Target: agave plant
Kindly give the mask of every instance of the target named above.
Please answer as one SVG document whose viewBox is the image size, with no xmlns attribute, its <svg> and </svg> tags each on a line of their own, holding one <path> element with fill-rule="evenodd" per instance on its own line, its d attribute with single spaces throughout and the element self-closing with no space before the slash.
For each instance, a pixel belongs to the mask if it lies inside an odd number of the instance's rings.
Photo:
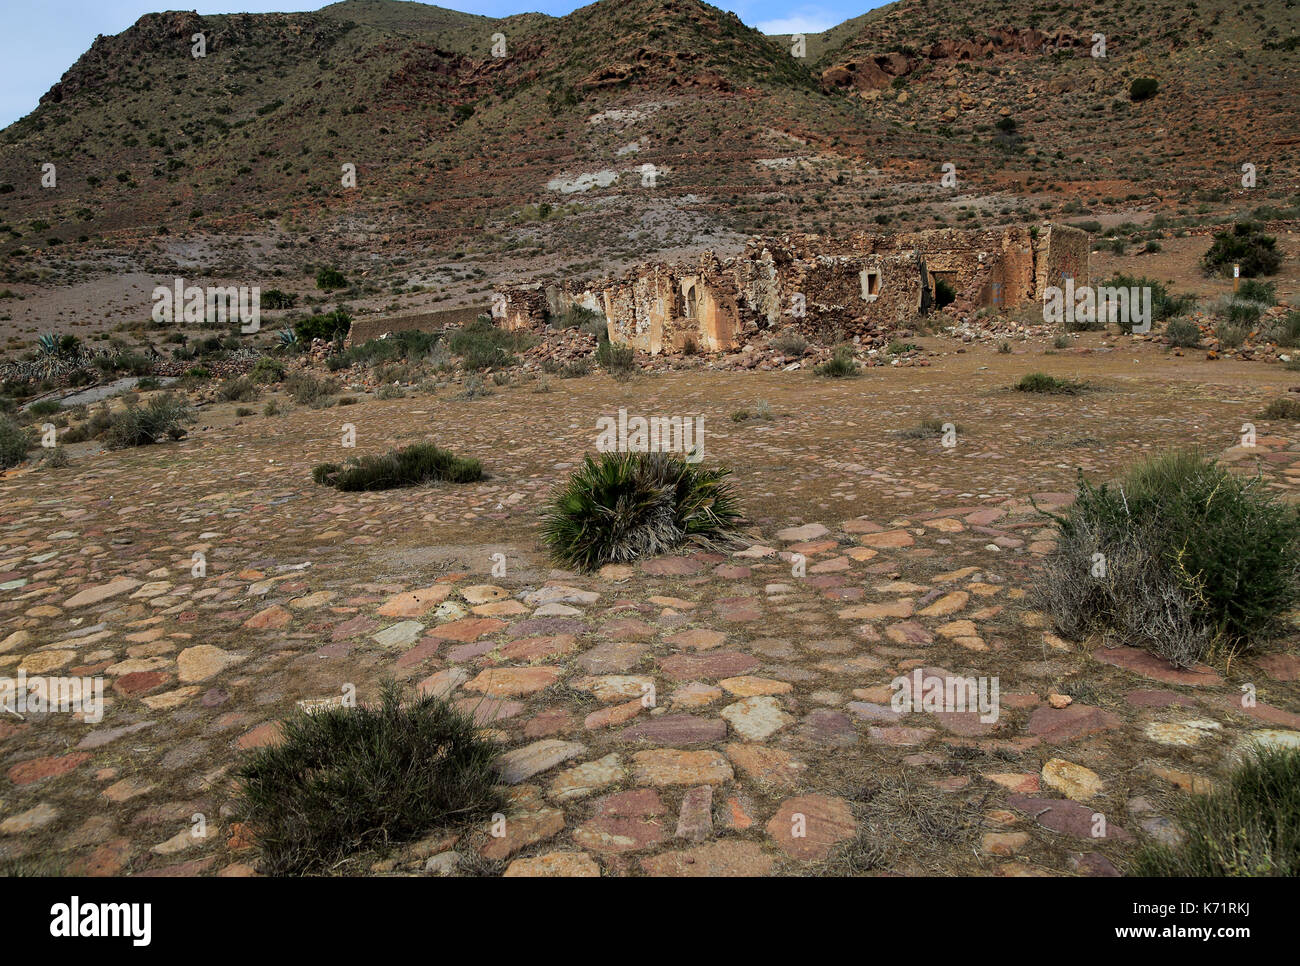
<svg viewBox="0 0 1300 966">
<path fill-rule="evenodd" d="M 296 345 L 298 341 L 298 335 L 292 328 L 287 328 L 279 331 L 278 335 L 279 339 L 279 346 L 283 348 Z"/>
<path fill-rule="evenodd" d="M 582 571 L 590 571 L 607 563 L 634 560 L 664 552 L 688 542 L 709 546 L 730 539 L 741 515 L 727 469 L 704 469 L 676 456 L 659 453 L 605 453 L 595 458 L 587 456 L 582 464 L 558 490 L 544 513 L 543 540 L 555 561 Z"/>
<path fill-rule="evenodd" d="M 59 337 L 52 333 L 46 333 L 39 336 L 37 340 L 37 349 L 40 354 L 47 357 L 57 355 L 59 348 Z"/>
</svg>

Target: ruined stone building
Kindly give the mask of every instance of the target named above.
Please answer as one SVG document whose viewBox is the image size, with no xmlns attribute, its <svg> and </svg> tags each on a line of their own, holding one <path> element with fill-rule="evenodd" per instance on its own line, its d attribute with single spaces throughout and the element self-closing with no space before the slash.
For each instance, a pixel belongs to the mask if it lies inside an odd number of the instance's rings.
<svg viewBox="0 0 1300 966">
<path fill-rule="evenodd" d="M 620 277 L 581 286 L 527 287 L 504 293 L 503 324 L 510 328 L 539 328 L 575 304 L 605 315 L 610 339 L 646 352 L 679 351 L 692 342 L 700 351 L 727 351 L 765 331 L 792 326 L 813 340 L 825 343 L 855 338 L 876 345 L 939 308 L 940 293 L 952 299 L 942 310 L 959 319 L 986 307 L 999 312 L 1041 301 L 1046 288 L 1072 277 L 1078 286 L 1089 281 L 1089 235 L 1074 228 L 1049 224 L 983 230 L 940 229 L 893 235 L 854 233 L 842 239 L 803 234 L 751 240 L 740 255 L 723 261 L 708 251 L 689 264 L 648 263 Z"/>
</svg>

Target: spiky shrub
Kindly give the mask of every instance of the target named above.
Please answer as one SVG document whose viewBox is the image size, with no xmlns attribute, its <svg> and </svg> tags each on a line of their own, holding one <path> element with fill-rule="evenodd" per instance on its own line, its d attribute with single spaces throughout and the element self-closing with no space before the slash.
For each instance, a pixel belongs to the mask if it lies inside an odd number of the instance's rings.
<svg viewBox="0 0 1300 966">
<path fill-rule="evenodd" d="M 1275 322 L 1269 331 L 1269 335 L 1280 347 L 1293 347 L 1300 346 L 1300 309 L 1292 309 Z"/>
<path fill-rule="evenodd" d="M 332 486 L 342 491 L 374 491 L 434 482 L 468 483 L 482 480 L 483 473 L 480 461 L 459 457 L 429 442 L 409 446 L 378 456 L 364 456 L 342 465 L 335 463 L 319 464 L 313 471 L 313 479 L 317 484 Z"/>
<path fill-rule="evenodd" d="M 31 438 L 29 432 L 7 416 L 0 415 L 0 469 L 7 469 L 23 461 L 31 443 Z"/>
<path fill-rule="evenodd" d="M 1095 633 L 1146 648 L 1183 667 L 1218 653 L 1236 653 L 1276 634 L 1300 587 L 1300 519 L 1295 508 L 1275 501 L 1264 491 L 1261 477 L 1241 478 L 1194 450 L 1169 452 L 1132 468 L 1118 484 L 1094 487 L 1080 476 L 1077 500 L 1063 515 L 1055 516 L 1059 541 L 1045 561 L 1043 579 L 1035 589 L 1040 603 L 1066 637 L 1080 638 Z"/>
<path fill-rule="evenodd" d="M 666 453 L 605 453 L 588 457 L 557 491 L 544 513 L 543 540 L 554 560 L 579 571 L 590 571 L 610 562 L 624 562 L 660 554 L 690 541 L 706 546 L 729 539 L 741 515 L 727 469 L 706 469 Z"/>
<path fill-rule="evenodd" d="M 1149 843 L 1135 855 L 1131 874 L 1152 877 L 1300 877 L 1300 749 L 1259 749 L 1247 755 L 1223 784 L 1208 794 L 1187 796 L 1180 805 L 1177 823 L 1185 835 L 1181 843 L 1173 846 Z"/>
<path fill-rule="evenodd" d="M 482 370 L 504 368 L 517 364 L 518 360 L 512 353 L 526 349 L 531 345 L 532 340 L 528 333 L 502 329 L 493 324 L 489 317 L 481 316 L 472 323 L 466 325 L 452 333 L 448 341 L 450 351 L 461 357 L 463 366 L 469 370 Z"/>
<path fill-rule="evenodd" d="M 1262 412 L 1260 418 L 1271 420 L 1281 420 L 1300 421 L 1300 400 L 1292 398 L 1279 398 L 1272 401 Z"/>
<path fill-rule="evenodd" d="M 178 440 L 186 435 L 185 426 L 197 421 L 193 407 L 182 397 L 166 393 L 152 399 L 143 406 L 129 401 L 125 409 L 112 415 L 109 430 L 109 445 L 113 448 L 122 448 L 149 445 L 167 438 Z"/>
<path fill-rule="evenodd" d="M 443 698 L 425 695 L 403 703 L 400 686 L 386 681 L 377 706 L 323 708 L 312 713 L 298 711 L 282 723 L 283 743 L 258 749 L 236 770 L 241 789 L 238 811 L 260 852 L 260 872 L 273 875 L 327 873 L 361 853 L 387 850 L 392 845 L 487 814 L 501 807 L 501 797 L 495 786 L 496 747 L 479 736 L 473 719 Z"/>
</svg>

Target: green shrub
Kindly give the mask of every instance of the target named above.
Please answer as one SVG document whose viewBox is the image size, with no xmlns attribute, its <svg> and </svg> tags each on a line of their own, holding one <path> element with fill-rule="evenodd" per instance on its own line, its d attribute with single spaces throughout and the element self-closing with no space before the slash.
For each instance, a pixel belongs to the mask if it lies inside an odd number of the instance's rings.
<svg viewBox="0 0 1300 966">
<path fill-rule="evenodd" d="M 327 364 L 332 371 L 358 364 L 383 365 L 410 359 L 421 360 L 431 355 L 442 334 L 414 330 L 405 330 L 382 338 L 369 340 L 330 357 Z"/>
<path fill-rule="evenodd" d="M 1270 327 L 1269 336 L 1278 345 L 1282 347 L 1295 347 L 1300 345 L 1300 309 L 1292 309 L 1279 319 Z"/>
<path fill-rule="evenodd" d="M 271 875 L 329 873 L 365 851 L 378 851 L 493 812 L 504 806 L 496 785 L 496 745 L 479 735 L 474 719 L 444 698 L 425 695 L 403 702 L 399 686 L 385 682 L 378 706 L 328 707 L 309 713 L 299 710 L 282 723 L 283 742 L 256 750 L 236 771 L 241 793 L 236 813 L 249 828 L 260 855 L 259 871 Z"/>
<path fill-rule="evenodd" d="M 585 572 L 609 563 L 630 561 L 663 553 L 689 541 L 707 546 L 729 539 L 741 516 L 727 470 L 702 468 L 679 457 L 661 453 L 603 453 L 594 458 L 589 455 L 556 492 L 544 513 L 543 540 L 553 559 L 565 566 Z"/>
<path fill-rule="evenodd" d="M 1276 284 L 1262 282 L 1258 280 L 1248 278 L 1241 281 L 1235 296 L 1236 300 L 1258 303 L 1266 307 L 1270 307 L 1276 304 Z"/>
<path fill-rule="evenodd" d="M 1281 262 L 1281 255 L 1276 248 L 1276 237 L 1265 235 L 1253 222 L 1238 222 L 1229 229 L 1216 233 L 1209 249 L 1200 262 L 1205 275 L 1231 276 L 1234 264 L 1239 265 L 1241 278 L 1248 278 L 1276 274 Z"/>
<path fill-rule="evenodd" d="M 859 369 L 853 355 L 852 349 L 846 346 L 841 346 L 835 350 L 830 360 L 815 367 L 814 372 L 818 375 L 831 378 L 847 378 L 856 377 L 859 373 Z"/>
<path fill-rule="evenodd" d="M 771 347 L 785 356 L 802 357 L 808 349 L 808 343 L 801 333 L 791 327 L 777 334 L 771 341 Z"/>
<path fill-rule="evenodd" d="M 1152 323 L 1162 322 L 1170 318 L 1182 315 L 1194 308 L 1197 301 L 1196 296 L 1188 294 L 1174 296 L 1162 282 L 1145 276 L 1135 276 L 1124 273 L 1117 273 L 1109 279 L 1097 284 L 1097 288 L 1114 288 L 1135 289 L 1151 288 Z M 1132 332 L 1128 325 L 1122 323 L 1121 328 L 1123 332 Z"/>
<path fill-rule="evenodd" d="M 296 305 L 299 295 L 284 292 L 277 289 L 270 289 L 260 294 L 260 307 L 269 310 L 291 309 Z"/>
<path fill-rule="evenodd" d="M 261 356 L 247 375 L 255 383 L 263 384 L 276 383 L 284 380 L 286 373 L 286 367 L 283 362 L 268 356 Z"/>
<path fill-rule="evenodd" d="M 1135 78 L 1130 85 L 1129 97 L 1132 102 L 1138 103 L 1149 99 L 1157 94 L 1160 85 L 1155 78 Z"/>
<path fill-rule="evenodd" d="M 1287 397 L 1273 400 L 1263 411 L 1260 418 L 1272 420 L 1279 420 L 1300 421 L 1300 399 Z"/>
<path fill-rule="evenodd" d="M 346 279 L 340 271 L 331 267 L 322 267 L 317 273 L 315 281 L 318 289 L 329 291 L 345 288 L 348 284 Z"/>
<path fill-rule="evenodd" d="M 1014 387 L 1017 391 L 1038 393 L 1076 395 L 1086 390 L 1088 386 L 1085 382 L 1059 378 L 1040 372 L 1036 372 L 1025 375 Z"/>
<path fill-rule="evenodd" d="M 1077 500 L 1056 522 L 1060 540 L 1045 562 L 1045 578 L 1038 586 L 1040 601 L 1064 635 L 1077 638 L 1095 632 L 1149 649 L 1182 667 L 1220 652 L 1235 653 L 1278 633 L 1300 586 L 1300 522 L 1296 508 L 1274 501 L 1259 477 L 1241 478 L 1193 450 L 1166 453 L 1133 467 L 1117 485 L 1093 487 L 1080 476 Z M 1095 553 L 1104 557 L 1104 575 L 1094 573 Z"/>
<path fill-rule="evenodd" d="M 313 470 L 313 479 L 317 484 L 333 486 L 342 491 L 375 491 L 434 482 L 468 483 L 483 479 L 482 465 L 478 460 L 461 458 L 430 443 L 418 443 L 378 456 L 366 456 L 351 459 L 345 464 L 327 463 L 319 465 Z"/>
<path fill-rule="evenodd" d="M 477 371 L 508 367 L 519 362 L 513 353 L 527 348 L 532 341 L 526 333 L 509 331 L 496 327 L 489 319 L 481 318 L 453 332 L 449 340 L 449 349 L 461 358 L 464 368 Z"/>
<path fill-rule="evenodd" d="M 618 345 L 606 340 L 600 342 L 595 353 L 595 360 L 597 364 L 611 374 L 617 377 L 630 375 L 635 369 L 635 354 L 631 347 Z"/>
<path fill-rule="evenodd" d="M 186 434 L 185 426 L 196 421 L 194 410 L 184 398 L 167 393 L 153 398 L 142 407 L 128 396 L 126 408 L 110 416 L 109 435 L 109 445 L 113 448 L 124 448 L 154 444 L 166 437 L 175 440 L 183 438 Z"/>
<path fill-rule="evenodd" d="M 1227 348 L 1236 348 L 1242 345 L 1252 329 L 1250 325 L 1226 320 L 1221 320 L 1216 327 L 1215 333 L 1221 345 Z"/>
<path fill-rule="evenodd" d="M 0 415 L 0 469 L 7 469 L 20 463 L 26 459 L 26 454 L 32 442 L 31 438 L 27 430 L 19 425 L 12 419 L 4 415 Z"/>
<path fill-rule="evenodd" d="M 261 395 L 261 390 L 257 383 L 248 376 L 243 376 L 226 382 L 218 390 L 219 397 L 224 401 L 247 402 L 256 400 Z"/>
<path fill-rule="evenodd" d="M 1257 748 L 1247 753 L 1225 782 L 1205 795 L 1187 795 L 1180 801 L 1176 823 L 1184 835 L 1176 846 L 1150 842 L 1136 854 L 1130 874 L 1146 877 L 1300 877 L 1300 749 Z"/>
<path fill-rule="evenodd" d="M 306 372 L 299 372 L 289 377 L 285 384 L 286 389 L 295 403 L 313 408 L 327 408 L 332 402 L 332 396 L 340 390 L 340 384 L 335 379 L 319 379 Z"/>
<path fill-rule="evenodd" d="M 351 316 L 344 308 L 338 308 L 328 313 L 317 313 L 300 318 L 293 323 L 293 331 L 299 342 L 309 345 L 313 339 L 322 339 L 330 342 L 345 337 L 350 328 Z"/>
<path fill-rule="evenodd" d="M 1174 318 L 1169 321 L 1165 328 L 1165 334 L 1172 346 L 1183 348 L 1193 348 L 1199 345 L 1201 336 L 1200 327 L 1189 319 L 1181 318 Z"/>
<path fill-rule="evenodd" d="M 28 407 L 27 411 L 32 417 L 39 418 L 54 415 L 62 410 L 62 403 L 58 400 L 42 400 L 33 403 Z"/>
</svg>

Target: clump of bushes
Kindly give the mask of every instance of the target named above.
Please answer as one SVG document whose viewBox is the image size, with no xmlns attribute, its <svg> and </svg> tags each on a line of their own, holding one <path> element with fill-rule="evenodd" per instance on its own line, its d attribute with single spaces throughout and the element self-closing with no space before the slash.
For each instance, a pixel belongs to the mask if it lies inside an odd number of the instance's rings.
<svg viewBox="0 0 1300 966">
<path fill-rule="evenodd" d="M 358 364 L 380 365 L 411 359 L 423 359 L 430 356 L 442 333 L 435 332 L 431 333 L 417 330 L 404 330 L 382 338 L 369 340 L 330 357 L 326 363 L 332 371 Z"/>
<path fill-rule="evenodd" d="M 1137 103 L 1147 100 L 1156 95 L 1159 89 L 1158 79 L 1142 77 L 1136 78 L 1131 82 L 1129 94 L 1132 102 Z"/>
<path fill-rule="evenodd" d="M 1271 402 L 1263 411 L 1260 418 L 1274 420 L 1285 420 L 1300 421 L 1300 400 L 1292 398 L 1279 398 Z"/>
<path fill-rule="evenodd" d="M 196 417 L 193 407 L 182 397 L 168 392 L 150 399 L 143 407 L 130 396 L 125 397 L 126 404 L 124 409 L 112 414 L 108 428 L 109 444 L 111 448 L 123 448 L 155 444 L 165 438 L 179 440 L 186 435 L 185 426 L 196 422 Z"/>
<path fill-rule="evenodd" d="M 1184 834 L 1177 846 L 1150 842 L 1136 854 L 1131 874 L 1147 877 L 1300 877 L 1300 749 L 1257 748 L 1247 754 L 1222 785 L 1207 794 L 1186 796 L 1180 804 L 1177 824 Z"/>
<path fill-rule="evenodd" d="M 944 426 L 948 424 L 953 425 L 953 431 L 958 433 L 962 432 L 961 427 L 948 419 L 934 418 L 924 418 L 916 426 L 898 431 L 898 435 L 907 439 L 917 439 L 938 437 L 944 434 Z"/>
<path fill-rule="evenodd" d="M 270 356 L 261 356 L 247 375 L 253 382 L 261 384 L 277 383 L 284 380 L 286 373 L 286 368 L 283 362 Z"/>
<path fill-rule="evenodd" d="M 677 456 L 661 453 L 603 453 L 595 457 L 589 456 L 557 491 L 544 513 L 543 540 L 552 557 L 564 566 L 586 572 L 612 562 L 624 562 L 660 554 L 688 542 L 709 546 L 729 539 L 741 516 L 728 469 L 705 469 Z"/>
<path fill-rule="evenodd" d="M 1201 336 L 1199 327 L 1189 319 L 1183 318 L 1174 318 L 1169 321 L 1165 328 L 1165 335 L 1172 346 L 1182 348 L 1193 348 L 1199 345 Z"/>
<path fill-rule="evenodd" d="M 595 355 L 596 363 L 616 378 L 627 378 L 635 369 L 635 359 L 634 350 L 628 346 L 617 345 L 607 340 L 602 340 L 598 345 Z"/>
<path fill-rule="evenodd" d="M 241 376 L 223 383 L 218 392 L 219 397 L 225 401 L 232 402 L 248 402 L 256 400 L 261 394 L 260 386 L 249 376 Z"/>
<path fill-rule="evenodd" d="M 331 404 L 333 395 L 338 392 L 340 386 L 336 380 L 324 378 L 319 379 L 305 372 L 293 374 L 284 385 L 294 402 L 314 408 L 326 408 Z"/>
<path fill-rule="evenodd" d="M 472 718 L 445 699 L 426 694 L 404 702 L 398 685 L 386 681 L 377 706 L 327 707 L 312 712 L 298 711 L 282 723 L 283 743 L 256 750 L 236 771 L 241 788 L 238 812 L 260 853 L 259 871 L 271 875 L 295 875 L 332 872 L 348 860 L 499 810 L 503 803 L 496 784 L 496 746 L 480 735 Z"/>
<path fill-rule="evenodd" d="M 461 357 L 464 368 L 476 371 L 505 368 L 519 362 L 513 353 L 527 348 L 532 343 L 527 333 L 509 331 L 496 327 L 487 317 L 480 317 L 475 321 L 453 332 L 449 340 L 449 347 L 452 352 Z"/>
<path fill-rule="evenodd" d="M 315 313 L 296 320 L 293 324 L 293 331 L 299 344 L 307 346 L 316 338 L 331 341 L 345 337 L 350 328 L 352 317 L 344 308 L 338 308 L 328 313 Z"/>
<path fill-rule="evenodd" d="M 853 355 L 852 349 L 846 346 L 841 346 L 835 350 L 830 360 L 815 367 L 814 372 L 818 375 L 831 378 L 847 378 L 856 377 L 859 373 L 859 369 Z"/>
<path fill-rule="evenodd" d="M 1300 519 L 1295 508 L 1273 500 L 1258 477 L 1241 478 L 1194 450 L 1169 452 L 1134 467 L 1118 484 L 1094 487 L 1080 476 L 1076 502 L 1056 520 L 1059 542 L 1045 560 L 1045 576 L 1036 593 L 1064 636 L 1078 638 L 1094 632 L 1145 648 L 1182 667 L 1219 653 L 1236 653 L 1278 633 L 1300 586 Z"/>
<path fill-rule="evenodd" d="M 26 454 L 32 442 L 28 431 L 6 415 L 0 415 L 0 469 L 7 469 L 20 463 L 26 458 Z"/>
<path fill-rule="evenodd" d="M 385 454 L 350 459 L 346 464 L 323 463 L 313 469 L 313 479 L 317 484 L 332 486 L 342 491 L 373 491 L 436 482 L 466 483 L 480 481 L 484 475 L 480 461 L 457 456 L 430 443 L 418 443 Z"/>
<path fill-rule="evenodd" d="M 1265 275 L 1276 274 L 1281 262 L 1281 254 L 1276 250 L 1276 237 L 1267 235 L 1253 222 L 1237 222 L 1229 229 L 1216 233 L 1210 247 L 1201 260 L 1202 269 L 1207 276 L 1231 276 L 1234 263 L 1240 266 L 1240 276 L 1247 279 Z"/>
<path fill-rule="evenodd" d="M 1088 387 L 1086 382 L 1055 377 L 1041 372 L 1036 372 L 1025 375 L 1014 387 L 1017 391 L 1051 394 L 1075 395 L 1085 391 Z"/>
<path fill-rule="evenodd" d="M 346 288 L 348 283 L 344 275 L 337 269 L 330 267 L 322 267 L 318 272 L 315 279 L 317 288 L 328 291 Z"/>
<path fill-rule="evenodd" d="M 792 328 L 788 328 L 773 337 L 770 343 L 771 347 L 785 356 L 800 357 L 804 355 L 808 348 L 808 342 L 798 331 Z"/>
</svg>

